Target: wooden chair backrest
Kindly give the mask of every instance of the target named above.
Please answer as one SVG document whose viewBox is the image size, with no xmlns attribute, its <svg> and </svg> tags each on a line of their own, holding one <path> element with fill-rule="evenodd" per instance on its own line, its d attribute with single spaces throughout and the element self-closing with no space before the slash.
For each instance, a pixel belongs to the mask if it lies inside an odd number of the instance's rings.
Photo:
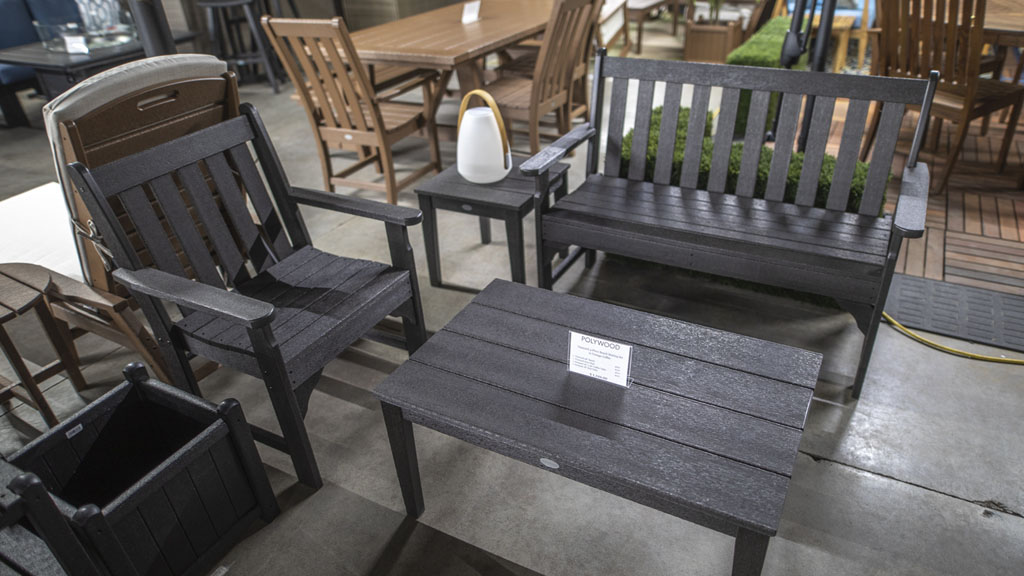
<svg viewBox="0 0 1024 576">
<path fill-rule="evenodd" d="M 963 95 L 972 100 L 977 84 L 984 41 L 984 27 L 986 0 L 894 0 L 887 3 L 881 18 L 881 73 L 888 76 L 923 78 L 928 76 L 931 70 L 938 70 L 940 74 L 939 89 Z"/>
<path fill-rule="evenodd" d="M 308 245 L 308 236 L 287 194 L 287 181 L 258 117 L 249 105 L 242 106 L 243 115 L 85 172 L 77 168 L 70 171 L 111 250 L 118 266 L 133 270 L 146 266 L 134 248 L 128 231 L 134 227 L 139 241 L 152 256 L 153 267 L 178 276 L 193 277 L 206 284 L 222 287 L 235 287 L 294 252 L 293 244 Z M 124 207 L 126 218 L 119 218 L 113 210 L 118 203 Z M 259 158 L 259 169 L 249 148 L 251 143 Z M 272 188 L 269 192 L 261 176 L 260 168 Z M 281 207 L 280 217 L 274 206 Z"/>
<path fill-rule="evenodd" d="M 316 126 L 368 133 L 383 124 L 374 96 L 375 92 L 366 71 L 361 63 L 343 19 L 339 17 L 328 20 L 272 18 L 264 17 L 263 24 L 271 43 L 283 64 L 311 119 Z"/>
<path fill-rule="evenodd" d="M 750 93 L 740 169 L 735 187 L 736 195 L 752 197 L 763 175 L 759 168 L 773 93 L 782 95 L 776 137 L 767 180 L 760 182 L 766 200 L 846 211 L 850 203 L 850 190 L 856 170 L 870 104 L 874 101 L 882 106 L 881 120 L 858 213 L 879 216 L 906 105 L 924 105 L 928 96 L 929 82 L 920 80 L 828 74 L 791 70 L 604 57 L 601 50 L 595 62 L 595 87 L 592 98 L 592 124 L 601 134 L 601 113 L 606 79 L 612 79 L 603 175 L 643 181 L 652 169 L 654 183 L 725 193 L 741 93 Z M 841 140 L 835 159 L 832 182 L 825 198 L 819 197 L 819 181 L 837 100 L 848 100 Z M 787 189 L 787 181 L 806 96 L 816 97 L 797 190 Z M 660 82 L 664 88 L 655 166 L 649 167 L 646 159 L 655 103 L 655 88 Z M 673 163 L 680 106 L 690 107 L 685 147 L 678 174 Z M 705 133 L 713 88 L 722 88 L 715 132 L 705 145 Z M 622 161 L 625 119 L 628 115 L 636 118 L 628 166 Z M 699 182 L 701 155 L 709 145 L 712 164 L 707 182 Z M 593 140 L 588 153 L 588 173 L 598 173 L 597 149 Z M 692 100 L 681 104 L 685 84 L 692 88 Z M 637 82 L 636 99 L 628 99 L 631 81 Z M 907 163 L 916 163 L 916 145 Z M 917 136 L 923 134 L 924 122 L 919 121 Z M 633 110 L 627 110 L 627 100 L 633 100 Z"/>
<path fill-rule="evenodd" d="M 239 108 L 237 84 L 233 73 L 228 72 L 222 76 L 189 79 L 152 86 L 112 101 L 78 118 L 60 123 L 59 131 L 67 162 L 79 162 L 89 168 L 94 168 L 239 115 Z M 126 293 L 110 276 L 92 242 L 76 236 L 80 253 L 84 258 L 87 275 L 94 287 L 107 292 Z M 77 190 L 74 197 L 78 226 L 88 230 L 90 215 Z M 144 252 L 139 256 L 148 262 L 150 257 Z"/>
<path fill-rule="evenodd" d="M 599 0 L 555 0 L 534 71 L 532 101 L 534 105 L 538 105 L 567 97 L 573 74 L 579 62 L 584 59 L 588 44 L 592 36 L 599 9 Z"/>
</svg>

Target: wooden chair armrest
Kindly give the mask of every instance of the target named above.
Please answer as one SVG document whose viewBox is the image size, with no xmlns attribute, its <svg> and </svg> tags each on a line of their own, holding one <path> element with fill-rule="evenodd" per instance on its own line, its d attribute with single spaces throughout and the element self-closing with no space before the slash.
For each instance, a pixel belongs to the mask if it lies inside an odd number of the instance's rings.
<svg viewBox="0 0 1024 576">
<path fill-rule="evenodd" d="M 241 294 L 187 279 L 157 269 L 149 268 L 132 271 L 121 268 L 112 273 L 113 277 L 131 290 L 187 308 L 204 312 L 255 329 L 268 325 L 276 312 L 273 305 Z"/>
<path fill-rule="evenodd" d="M 894 219 L 894 231 L 905 238 L 915 238 L 923 236 L 927 214 L 930 183 L 930 176 L 928 168 L 924 163 L 919 163 L 914 167 L 905 167 Z"/>
<path fill-rule="evenodd" d="M 581 144 L 589 140 L 597 134 L 588 122 L 578 126 L 521 164 L 520 173 L 526 176 L 536 176 L 547 171 L 571 151 Z"/>
<path fill-rule="evenodd" d="M 394 205 L 298 187 L 293 187 L 289 196 L 297 203 L 373 219 L 392 224 L 403 226 L 412 226 L 418 224 L 422 221 L 422 212 L 417 209 Z"/>
</svg>

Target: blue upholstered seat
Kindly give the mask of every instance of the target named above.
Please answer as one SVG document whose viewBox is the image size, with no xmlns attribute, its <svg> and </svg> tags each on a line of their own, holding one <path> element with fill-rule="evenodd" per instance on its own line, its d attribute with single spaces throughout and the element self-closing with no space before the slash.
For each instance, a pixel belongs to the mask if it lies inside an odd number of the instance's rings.
<svg viewBox="0 0 1024 576">
<path fill-rule="evenodd" d="M 0 0 L 0 48 L 4 48 L 37 42 L 38 38 L 32 23 L 32 18 L 24 0 Z M 0 64 L 0 84 L 8 85 L 24 81 L 34 77 L 34 70 L 29 67 Z"/>
</svg>

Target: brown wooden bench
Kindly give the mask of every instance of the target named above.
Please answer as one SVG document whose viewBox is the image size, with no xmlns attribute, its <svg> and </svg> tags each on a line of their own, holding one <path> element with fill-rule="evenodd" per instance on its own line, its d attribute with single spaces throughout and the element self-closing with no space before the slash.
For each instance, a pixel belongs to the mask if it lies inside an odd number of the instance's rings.
<svg viewBox="0 0 1024 576">
<path fill-rule="evenodd" d="M 929 180 L 927 167 L 916 160 L 926 122 L 919 121 L 904 172 L 896 214 L 883 214 L 884 196 L 905 107 L 918 104 L 926 119 L 937 79 L 909 80 L 691 63 L 611 58 L 600 52 L 595 64 L 591 125 L 580 126 L 521 166 L 522 173 L 536 176 L 535 207 L 539 284 L 548 288 L 582 252 L 577 251 L 553 270 L 552 259 L 569 245 L 580 246 L 590 265 L 596 250 L 728 277 L 833 297 L 855 316 L 865 338 L 852 390 L 854 399 L 859 396 L 885 299 L 902 240 L 923 235 Z M 646 157 L 657 83 L 664 83 L 664 102 L 680 102 L 684 84 L 692 85 L 691 111 L 682 163 L 673 178 L 678 107 L 664 106 L 654 167 L 648 167 Z M 588 145 L 586 180 L 574 191 L 548 208 L 548 169 L 564 155 L 585 141 Z M 849 198 L 871 101 L 882 107 L 881 122 L 859 204 Z M 826 144 L 839 99 L 849 99 L 840 145 L 829 189 L 819 191 Z M 808 139 L 797 186 L 787 184 L 801 110 L 815 96 Z M 759 169 L 772 93 L 781 93 L 778 128 L 768 174 Z M 731 177 L 728 170 L 734 147 L 734 131 L 743 90 L 751 94 L 738 175 Z M 637 81 L 634 134 L 628 167 L 622 159 L 629 82 Z M 603 171 L 598 168 L 605 80 L 612 79 Z M 714 136 L 703 139 L 714 86 L 722 89 Z M 704 146 L 712 147 L 710 169 L 701 174 L 701 153 Z"/>
</svg>

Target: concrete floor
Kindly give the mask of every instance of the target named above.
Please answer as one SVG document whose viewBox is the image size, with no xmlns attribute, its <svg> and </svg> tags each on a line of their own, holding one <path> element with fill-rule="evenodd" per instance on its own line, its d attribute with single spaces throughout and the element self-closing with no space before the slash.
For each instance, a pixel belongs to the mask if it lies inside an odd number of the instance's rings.
<svg viewBox="0 0 1024 576">
<path fill-rule="evenodd" d="M 850 315 L 800 301 L 696 279 L 682 273 L 602 256 L 590 272 L 577 265 L 554 289 L 652 311 L 668 316 L 825 353 L 825 366 L 810 411 L 780 529 L 767 554 L 765 575 L 824 574 L 994 575 L 1024 573 L 1024 446 L 1024 374 L 1019 367 L 973 362 L 929 350 L 882 326 L 861 400 L 849 403 L 843 389 L 851 382 L 862 337 Z M 230 574 L 456 575 L 729 574 L 733 539 L 419 427 L 416 431 L 427 512 L 416 522 L 405 517 L 380 410 L 370 391 L 406 358 L 404 352 L 362 341 L 329 366 L 314 396 L 306 423 L 327 484 L 314 494 L 297 485 L 287 456 L 259 447 L 284 511 L 273 523 L 257 530 L 220 561 Z M 503 227 L 494 226 L 494 244 L 480 245 L 475 218 L 444 212 L 439 215 L 445 279 L 454 284 L 481 289 L 492 277 L 510 278 Z M 305 117 L 297 103 L 262 86 L 243 86 L 242 97 L 259 108 L 294 185 L 321 187 L 319 166 Z M 314 210 L 305 212 L 316 246 L 333 252 L 388 261 L 384 229 L 379 223 Z M 58 413 L 68 415 L 118 380 L 118 371 L 133 355 L 100 339 L 80 339 L 87 380 L 99 386 L 80 397 L 59 377 L 45 383 Z M 48 157 L 28 152 L 44 146 L 36 132 L 1 131 L 3 187 L 26 189 L 50 168 Z M 202 383 L 210 399 L 239 398 L 250 422 L 276 427 L 262 383 L 223 369 Z M 429 287 L 420 230 L 412 232 L 428 326 L 436 331 L 470 301 L 472 293 Z M 36 412 L 22 405 L 0 417 L 0 452 L 9 453 L 43 429 Z M 47 361 L 30 318 L 13 326 L 17 337 L 33 361 Z M 428 157 L 419 140 L 400 145 L 397 160 L 403 168 L 417 165 Z M 644 43 L 670 53 L 672 43 L 652 25 Z M 936 336 L 941 342 L 990 355 L 1007 352 Z M 572 159 L 572 183 L 582 175 L 582 155 Z M 454 162 L 454 144 L 442 143 L 445 166 Z M 527 254 L 534 253 L 532 220 L 527 219 Z M 412 191 L 400 195 L 402 205 L 416 205 Z M 30 162 L 6 157 L 11 149 L 25 153 Z M 382 194 L 357 190 L 354 195 L 381 200 Z M 528 283 L 536 285 L 535 272 L 528 266 Z M 453 104 L 447 104 L 441 116 L 451 118 Z"/>
</svg>

